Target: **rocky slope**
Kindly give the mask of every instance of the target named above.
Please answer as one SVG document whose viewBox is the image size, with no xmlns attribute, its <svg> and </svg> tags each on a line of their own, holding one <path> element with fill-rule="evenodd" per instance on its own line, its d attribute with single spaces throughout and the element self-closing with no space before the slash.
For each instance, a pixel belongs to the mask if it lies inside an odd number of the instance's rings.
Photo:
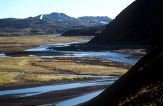
<svg viewBox="0 0 163 106">
<path fill-rule="evenodd" d="M 162 106 L 163 104 L 163 81 L 162 74 L 163 66 L 162 68 L 163 62 L 163 54 L 162 56 L 163 49 L 155 49 L 146 56 L 144 57 L 134 66 L 124 75 L 112 85 L 96 98 L 82 105 L 83 106 L 150 106 Z"/>
<path fill-rule="evenodd" d="M 160 42 L 161 42 L 160 39 L 162 39 L 161 33 L 162 35 L 163 33 L 163 31 L 161 26 L 163 25 L 163 20 L 162 22 L 163 17 L 162 12 L 163 10 L 162 5 L 162 1 L 160 0 L 155 0 L 154 2 L 151 0 L 137 0 L 134 2 L 125 9 L 111 22 L 101 34 L 90 41 L 90 43 L 95 44 L 102 44 L 121 45 L 144 45 L 142 46 L 149 45 L 155 45 L 155 43 Z"/>
</svg>

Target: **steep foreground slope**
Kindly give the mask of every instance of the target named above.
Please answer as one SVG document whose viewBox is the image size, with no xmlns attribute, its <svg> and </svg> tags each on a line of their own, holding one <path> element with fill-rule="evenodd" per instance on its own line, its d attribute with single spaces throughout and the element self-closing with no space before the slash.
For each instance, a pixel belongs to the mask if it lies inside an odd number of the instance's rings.
<svg viewBox="0 0 163 106">
<path fill-rule="evenodd" d="M 151 46 L 151 51 L 144 57 L 124 75 L 112 85 L 101 94 L 92 100 L 85 103 L 81 106 L 163 106 L 163 73 L 162 75 L 163 67 L 163 32 L 162 27 L 163 23 L 161 19 L 162 18 L 163 6 L 162 0 L 137 0 L 119 14 L 116 19 L 107 26 L 106 30 L 102 32 L 100 36 L 94 38 L 90 43 L 105 44 L 126 45 L 130 44 L 131 45 Z"/>
<path fill-rule="evenodd" d="M 153 44 L 155 44 L 155 42 L 160 42 L 160 38 L 162 39 L 160 34 L 163 34 L 163 31 L 161 26 L 163 25 L 163 14 L 162 16 L 163 10 L 163 1 L 161 0 L 137 0 L 134 2 L 121 12 L 106 28 L 101 34 L 90 41 L 90 43 L 95 44 L 103 44 L 122 45 L 139 45 L 143 46 Z"/>
<path fill-rule="evenodd" d="M 162 75 L 163 65 L 163 53 L 161 49 L 155 49 L 146 56 L 143 58 L 133 67 L 123 76 L 118 80 L 111 86 L 96 98 L 82 105 L 85 106 L 131 106 L 139 106 L 146 105 L 159 106 L 163 105 L 163 79 Z"/>
</svg>

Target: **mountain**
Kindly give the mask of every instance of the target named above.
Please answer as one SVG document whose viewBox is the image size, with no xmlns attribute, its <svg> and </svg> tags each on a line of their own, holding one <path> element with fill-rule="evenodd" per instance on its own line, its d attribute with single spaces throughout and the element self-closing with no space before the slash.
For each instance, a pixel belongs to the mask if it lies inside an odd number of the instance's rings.
<svg viewBox="0 0 163 106">
<path fill-rule="evenodd" d="M 105 29 L 106 25 L 98 25 L 100 26 L 87 27 L 72 29 L 67 31 L 62 34 L 61 36 L 97 36 Z"/>
<path fill-rule="evenodd" d="M 43 20 L 41 21 L 44 21 L 50 23 L 58 23 L 66 25 L 76 26 L 80 25 L 77 19 L 73 17 L 72 17 L 65 15 L 67 14 L 54 12 L 50 14 L 43 14 L 32 18 Z"/>
<path fill-rule="evenodd" d="M 76 26 L 74 25 L 80 26 L 78 25 L 88 26 L 101 25 L 108 24 L 112 19 L 106 16 L 85 16 L 76 18 L 65 15 L 67 14 L 54 12 L 50 14 L 43 14 L 35 17 L 33 18 L 44 20 L 42 21 L 53 22 L 65 23 L 67 25 L 72 25 Z"/>
<path fill-rule="evenodd" d="M 48 34 L 61 33 L 65 31 L 70 28 L 73 28 L 73 26 L 63 25 L 59 23 L 49 23 L 45 21 L 42 21 L 38 19 L 32 18 L 21 19 L 17 19 L 11 18 L 13 19 L 1 19 L 0 22 L 0 35 L 32 35 L 39 34 L 37 35 Z"/>
<path fill-rule="evenodd" d="M 86 16 L 82 17 L 79 17 L 78 19 L 82 25 L 86 25 L 85 24 L 93 26 L 99 24 L 99 25 L 103 25 L 108 24 L 108 21 L 109 23 L 112 19 L 106 16 L 99 16 L 95 17 L 91 16 Z"/>
<path fill-rule="evenodd" d="M 156 44 L 154 43 L 161 42 L 163 37 L 162 38 L 163 31 L 161 27 L 158 27 L 163 25 L 163 20 L 162 22 L 163 16 L 162 14 L 163 8 L 161 8 L 162 1 L 158 0 L 155 0 L 155 2 L 152 2 L 152 0 L 136 0 L 135 2 L 130 5 L 125 9 L 111 22 L 107 25 L 105 30 L 99 35 L 101 36 L 97 36 L 88 43 L 95 44 L 101 44 L 120 45 L 128 45 L 133 46 L 139 45 L 143 46 L 154 45 Z"/>
<path fill-rule="evenodd" d="M 81 106 L 163 106 L 163 79 L 162 75 L 163 65 L 163 33 L 162 28 L 163 22 L 162 18 L 163 6 L 163 0 L 137 0 L 134 2 L 119 14 L 107 27 L 101 34 L 101 35 L 92 40 L 91 43 L 102 44 L 112 44 L 117 45 L 121 44 L 140 45 L 151 45 L 151 51 L 145 56 L 141 59 L 125 74 L 98 96 L 84 104 L 81 104 Z"/>
<path fill-rule="evenodd" d="M 56 12 L 49 14 L 45 14 L 39 15 L 35 17 L 31 17 L 23 19 L 8 18 L 6 19 L 0 19 L 0 35 L 34 35 L 38 34 L 39 35 L 46 34 L 50 34 L 63 33 L 69 30 L 76 28 L 90 27 L 95 25 L 97 26 L 101 25 L 105 25 L 105 24 L 110 22 L 112 20 L 108 17 L 95 17 L 89 16 L 76 18 L 65 15 L 67 14 L 61 13 L 57 13 Z M 92 22 L 91 20 L 92 18 Z M 87 20 L 88 19 L 90 20 Z"/>
</svg>

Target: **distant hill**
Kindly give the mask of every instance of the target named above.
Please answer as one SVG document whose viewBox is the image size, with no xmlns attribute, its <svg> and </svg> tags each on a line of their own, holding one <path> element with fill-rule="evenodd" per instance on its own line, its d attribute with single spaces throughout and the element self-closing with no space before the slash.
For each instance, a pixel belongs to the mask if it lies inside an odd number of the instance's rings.
<svg viewBox="0 0 163 106">
<path fill-rule="evenodd" d="M 106 17 L 108 16 L 99 16 L 95 17 L 91 16 L 85 16 L 83 17 L 79 17 L 78 19 L 82 25 L 90 25 L 88 26 L 92 25 L 90 26 L 99 25 L 104 25 L 109 23 L 107 22 L 109 22 L 113 19 Z"/>
<path fill-rule="evenodd" d="M 163 33 L 162 27 L 158 27 L 163 25 L 163 20 L 162 22 L 163 17 L 162 12 L 163 12 L 163 8 L 160 7 L 161 3 L 163 3 L 159 0 L 154 1 L 156 2 L 151 2 L 147 3 L 148 0 L 137 0 L 129 6 L 120 13 L 110 24 L 106 26 L 106 29 L 99 35 L 101 36 L 97 36 L 88 43 L 97 44 L 102 44 L 121 45 L 145 45 L 155 45 L 155 43 L 160 42 L 163 37 L 162 35 Z"/>
<path fill-rule="evenodd" d="M 31 17 L 23 19 L 8 18 L 6 19 L 0 19 L 0 35 L 24 35 L 47 34 L 54 34 L 63 33 L 74 28 L 79 28 L 95 26 L 104 25 L 108 24 L 111 20 L 109 17 L 104 16 L 98 17 L 100 16 L 95 17 L 89 16 L 76 18 L 65 15 L 67 14 L 62 13 L 58 13 L 54 12 L 54 13 L 42 15 L 39 15 L 35 17 Z"/>
<path fill-rule="evenodd" d="M 88 26 L 101 25 L 108 24 L 112 19 L 106 16 L 85 16 L 76 18 L 65 15 L 67 14 L 61 13 L 59 13 L 55 12 L 50 14 L 40 15 L 33 18 L 38 19 L 40 19 L 47 22 L 54 23 L 56 22 L 68 25 L 81 26 L 79 25 Z"/>
<path fill-rule="evenodd" d="M 61 36 L 97 36 L 105 29 L 106 25 L 98 25 L 100 26 L 87 27 L 72 29 L 67 31 L 62 34 Z"/>
</svg>

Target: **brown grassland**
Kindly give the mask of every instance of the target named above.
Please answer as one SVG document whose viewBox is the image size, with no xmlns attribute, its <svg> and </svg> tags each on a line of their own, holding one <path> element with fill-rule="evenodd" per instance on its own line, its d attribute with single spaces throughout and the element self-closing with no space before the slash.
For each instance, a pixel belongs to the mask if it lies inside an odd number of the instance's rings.
<svg viewBox="0 0 163 106">
<path fill-rule="evenodd" d="M 63 74 L 67 73 L 74 74 L 82 74 L 101 75 L 120 75 L 124 74 L 127 70 L 127 68 L 121 67 L 102 65 L 96 65 L 87 63 L 87 64 L 80 63 L 80 58 L 77 62 L 77 60 L 69 59 L 43 59 L 36 57 L 7 57 L 5 58 L 1 58 L 0 61 L 0 85 L 18 84 L 33 83 L 41 83 L 50 81 L 51 82 L 66 81 L 81 80 L 88 79 L 88 78 L 80 76 L 72 76 L 74 75 L 67 76 L 57 75 L 59 74 Z M 113 64 L 111 61 L 106 64 Z M 101 60 L 101 64 L 105 62 Z M 96 59 L 91 61 L 95 61 L 96 63 Z"/>
<path fill-rule="evenodd" d="M 124 74 L 130 67 L 130 65 L 126 65 L 110 61 L 105 60 L 91 59 L 83 59 L 79 58 L 75 59 L 71 58 L 67 58 L 57 59 L 59 58 L 51 59 L 43 59 L 38 57 L 34 57 L 24 56 L 22 57 L 1 57 L 0 60 L 0 87 L 4 86 L 13 85 L 18 85 L 37 84 L 51 82 L 53 83 L 58 82 L 70 81 L 79 80 L 86 80 L 91 79 L 86 77 L 80 76 L 68 75 L 70 76 L 58 75 L 59 74 L 82 74 L 101 75 L 119 75 L 117 76 Z M 69 42 L 77 41 L 87 39 L 91 39 L 91 37 L 61 37 L 58 35 L 48 35 L 46 36 L 30 36 L 8 37 L 0 37 L 0 51 L 7 52 L 19 52 L 34 47 L 44 44 L 51 44 Z"/>
<path fill-rule="evenodd" d="M 61 43 L 70 42 L 77 41 L 85 39 L 90 39 L 93 37 L 60 37 L 60 35 L 56 35 L 58 34 L 54 35 L 43 35 L 27 36 L 15 36 L 11 37 L 13 36 L 7 37 L 0 37 L 0 51 L 7 52 L 18 52 L 23 51 L 27 49 L 31 49 L 30 48 L 44 44 L 54 44 Z"/>
</svg>

